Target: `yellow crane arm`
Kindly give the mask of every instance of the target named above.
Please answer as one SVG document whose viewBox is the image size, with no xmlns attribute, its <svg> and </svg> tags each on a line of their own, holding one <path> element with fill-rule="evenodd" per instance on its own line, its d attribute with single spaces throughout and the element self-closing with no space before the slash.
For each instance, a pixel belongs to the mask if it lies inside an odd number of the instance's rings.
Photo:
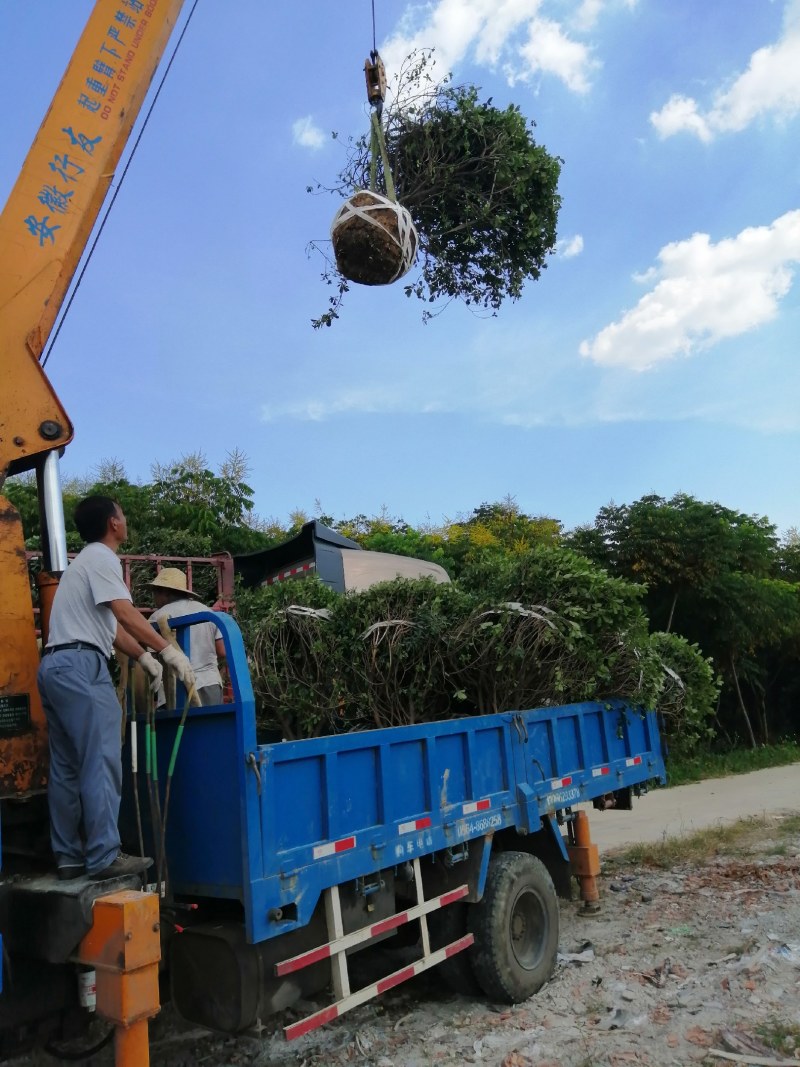
<svg viewBox="0 0 800 1067">
<path fill-rule="evenodd" d="M 184 0 L 97 0 L 92 12 L 0 218 L 0 380 L 4 384 L 0 412 L 0 486 L 5 475 L 31 468 L 42 453 L 64 446 L 73 436 L 71 423 L 38 362 L 115 173 L 115 169 L 182 6 Z"/>
<path fill-rule="evenodd" d="M 97 0 L 70 62 L 0 218 L 0 489 L 6 476 L 35 466 L 40 492 L 44 571 L 39 575 L 42 637 L 46 634 L 49 609 L 58 572 L 66 568 L 66 546 L 58 468 L 58 450 L 72 439 L 72 425 L 38 362 L 114 176 L 115 170 L 184 0 Z M 45 717 L 35 682 L 39 656 L 21 518 L 7 499 L 0 498 L 0 798 L 43 791 L 47 781 L 48 753 Z"/>
</svg>

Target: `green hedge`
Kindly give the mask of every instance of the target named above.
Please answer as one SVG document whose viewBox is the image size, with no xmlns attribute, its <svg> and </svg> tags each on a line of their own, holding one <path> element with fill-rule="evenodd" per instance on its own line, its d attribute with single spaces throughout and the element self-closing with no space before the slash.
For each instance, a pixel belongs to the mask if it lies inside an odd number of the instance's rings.
<svg viewBox="0 0 800 1067">
<path fill-rule="evenodd" d="M 510 710 L 522 710 L 592 699 L 623 697 L 639 707 L 664 710 L 668 741 L 685 745 L 707 734 L 718 688 L 708 661 L 684 639 L 668 634 L 649 635 L 640 586 L 611 577 L 587 560 L 565 549 L 537 547 L 510 559 L 492 560 L 468 571 L 458 583 L 441 585 L 428 580 L 393 580 L 358 593 L 335 595 L 316 579 L 297 580 L 238 594 L 237 614 L 248 652 L 261 727 L 290 739 Z"/>
</svg>

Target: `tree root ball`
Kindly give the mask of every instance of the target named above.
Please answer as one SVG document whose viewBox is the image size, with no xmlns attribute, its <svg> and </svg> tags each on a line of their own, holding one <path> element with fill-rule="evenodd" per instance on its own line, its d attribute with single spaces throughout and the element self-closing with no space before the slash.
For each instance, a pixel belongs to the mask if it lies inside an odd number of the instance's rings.
<svg viewBox="0 0 800 1067">
<path fill-rule="evenodd" d="M 402 206 L 375 192 L 359 191 L 351 196 L 339 209 L 330 228 L 337 268 L 344 277 L 351 281 L 367 285 L 388 285 L 406 274 L 415 261 L 418 243 L 418 236 L 409 212 Z"/>
</svg>

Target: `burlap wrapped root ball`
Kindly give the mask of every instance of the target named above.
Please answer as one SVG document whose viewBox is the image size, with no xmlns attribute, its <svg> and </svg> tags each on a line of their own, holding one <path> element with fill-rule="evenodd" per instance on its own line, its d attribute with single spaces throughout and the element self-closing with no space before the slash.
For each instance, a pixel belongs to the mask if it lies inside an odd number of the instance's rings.
<svg viewBox="0 0 800 1067">
<path fill-rule="evenodd" d="M 418 236 L 410 213 L 399 204 L 378 193 L 363 190 L 355 193 L 341 206 L 332 223 L 331 234 L 337 269 L 348 280 L 367 285 L 388 285 L 406 274 L 415 261 L 418 244 Z"/>
</svg>

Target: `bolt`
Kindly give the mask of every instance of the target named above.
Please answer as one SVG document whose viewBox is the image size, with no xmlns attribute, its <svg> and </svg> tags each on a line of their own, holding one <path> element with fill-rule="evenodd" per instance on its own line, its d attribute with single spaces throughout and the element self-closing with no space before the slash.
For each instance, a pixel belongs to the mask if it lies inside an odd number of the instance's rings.
<svg viewBox="0 0 800 1067">
<path fill-rule="evenodd" d="M 125 933 L 124 937 L 125 941 L 126 941 L 130 942 L 133 938 L 133 932 L 129 931 Z"/>
<path fill-rule="evenodd" d="M 159 932 L 160 928 L 160 924 L 159 922 L 155 922 L 152 928 L 153 932 Z"/>
<path fill-rule="evenodd" d="M 14 445 L 21 448 L 24 444 L 24 439 L 20 436 L 14 436 L 13 441 Z"/>
<path fill-rule="evenodd" d="M 39 431 L 40 435 L 47 440 L 54 440 L 62 435 L 62 429 L 61 424 L 53 420 L 45 420 L 40 424 Z"/>
</svg>

